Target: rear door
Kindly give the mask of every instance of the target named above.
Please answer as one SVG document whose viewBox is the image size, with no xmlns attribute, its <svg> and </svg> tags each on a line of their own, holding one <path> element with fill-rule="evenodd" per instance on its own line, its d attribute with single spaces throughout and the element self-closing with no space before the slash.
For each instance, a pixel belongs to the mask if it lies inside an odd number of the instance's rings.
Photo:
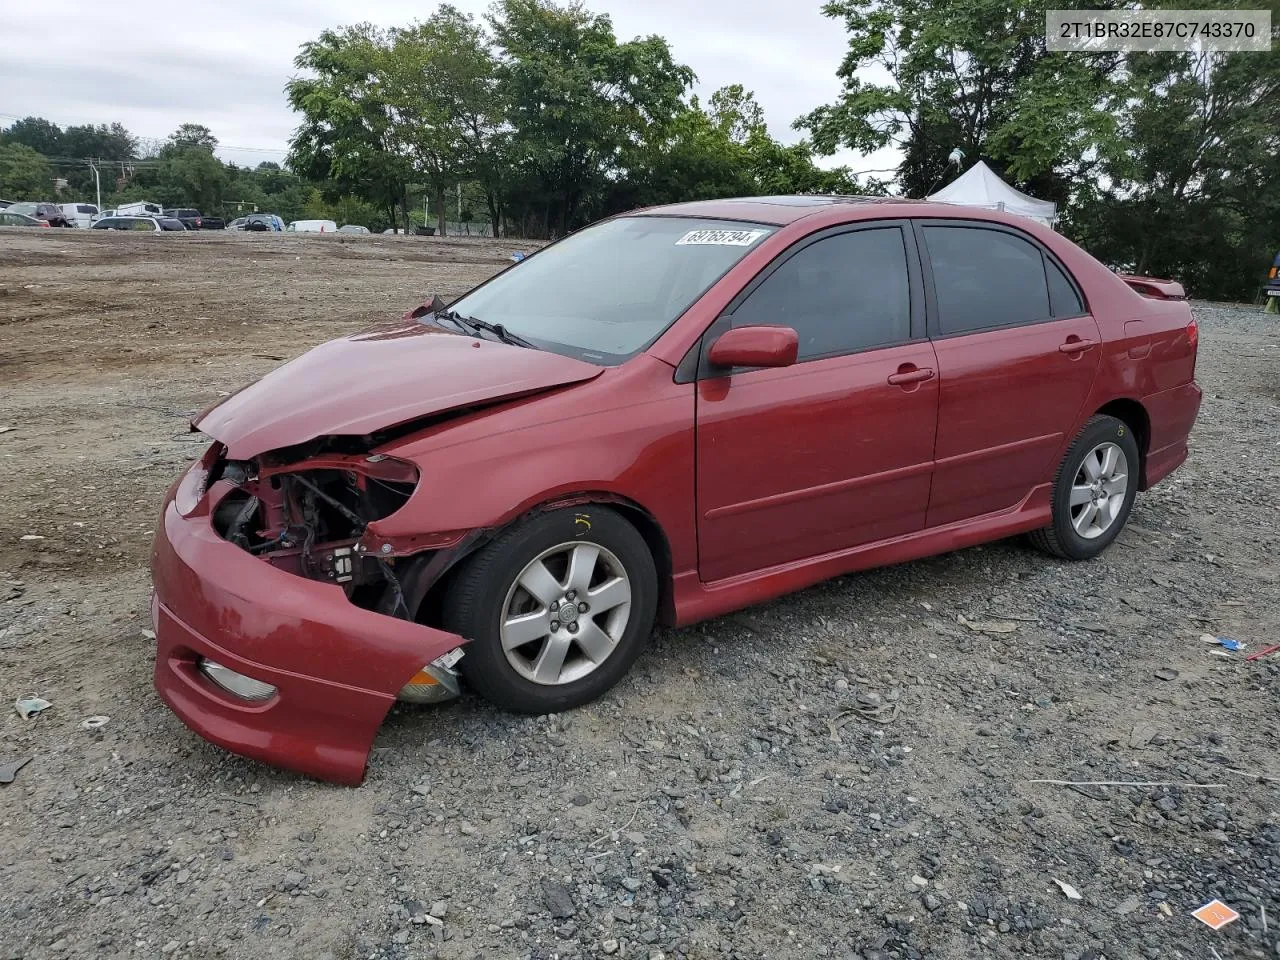
<svg viewBox="0 0 1280 960">
<path fill-rule="evenodd" d="M 908 223 L 885 221 L 844 228 L 799 241 L 752 282 L 704 337 L 703 352 L 729 326 L 786 325 L 798 331 L 799 361 L 788 368 L 720 370 L 703 365 L 697 395 L 697 502 L 700 578 L 709 582 L 916 531 L 923 527 L 927 508 L 938 399 L 934 352 L 924 332 L 923 291 L 916 250 Z"/>
<path fill-rule="evenodd" d="M 917 221 L 929 301 L 929 328 L 937 355 L 940 396 L 934 479 L 927 524 L 937 526 L 1009 509 L 1021 503 L 1036 486 L 1052 482 L 1061 451 L 1091 389 L 1100 361 L 1100 331 L 1077 286 L 1059 262 L 1028 235 L 1007 226 L 977 221 Z"/>
</svg>

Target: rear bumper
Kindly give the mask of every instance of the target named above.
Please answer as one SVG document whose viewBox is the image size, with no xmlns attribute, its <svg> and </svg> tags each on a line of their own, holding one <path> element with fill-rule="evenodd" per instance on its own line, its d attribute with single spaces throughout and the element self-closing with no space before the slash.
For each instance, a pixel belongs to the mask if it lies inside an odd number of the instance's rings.
<svg viewBox="0 0 1280 960">
<path fill-rule="evenodd" d="M 154 683 L 162 699 L 186 725 L 204 738 L 236 753 L 323 779 L 353 785 L 361 783 L 372 742 L 399 690 L 421 667 L 465 642 L 458 636 L 363 609 L 349 602 L 340 587 L 289 574 L 221 539 L 210 525 L 209 510 L 226 491 L 215 486 L 200 506 L 184 517 L 173 500 L 180 485 L 200 483 L 198 464 L 167 495 L 151 556 L 155 595 L 151 608 L 157 643 Z M 244 701 L 214 684 L 197 668 L 200 658 L 210 658 L 238 672 L 278 688 L 275 696 L 263 703 Z"/>
</svg>

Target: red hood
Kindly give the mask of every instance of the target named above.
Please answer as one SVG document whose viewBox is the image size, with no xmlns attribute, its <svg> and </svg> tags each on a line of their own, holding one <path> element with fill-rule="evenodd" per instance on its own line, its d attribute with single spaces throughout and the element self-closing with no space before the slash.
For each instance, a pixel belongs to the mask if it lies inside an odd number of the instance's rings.
<svg viewBox="0 0 1280 960">
<path fill-rule="evenodd" d="M 438 413 L 588 380 L 602 373 L 600 367 L 552 353 L 475 339 L 416 322 L 330 341 L 289 362 L 194 418 L 193 426 L 227 446 L 230 459 L 245 459 L 322 436 L 366 434 Z"/>
</svg>

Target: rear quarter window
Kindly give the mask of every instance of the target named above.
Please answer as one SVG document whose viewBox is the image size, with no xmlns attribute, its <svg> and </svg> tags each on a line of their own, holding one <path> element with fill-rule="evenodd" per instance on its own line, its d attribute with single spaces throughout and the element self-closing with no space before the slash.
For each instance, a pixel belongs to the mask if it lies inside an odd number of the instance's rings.
<svg viewBox="0 0 1280 960">
<path fill-rule="evenodd" d="M 1076 289 L 1059 266 L 1051 259 L 1045 256 L 1045 266 L 1052 313 L 1054 317 L 1071 317 L 1081 315 L 1086 312 Z"/>
</svg>

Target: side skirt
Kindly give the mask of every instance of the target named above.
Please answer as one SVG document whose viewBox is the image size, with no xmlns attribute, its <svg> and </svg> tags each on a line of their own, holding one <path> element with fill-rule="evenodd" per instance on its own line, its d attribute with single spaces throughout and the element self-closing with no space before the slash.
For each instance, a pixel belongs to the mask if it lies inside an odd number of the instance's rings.
<svg viewBox="0 0 1280 960">
<path fill-rule="evenodd" d="M 785 563 L 743 575 L 712 582 L 701 582 L 695 569 L 683 572 L 672 578 L 676 626 L 682 626 L 761 603 L 847 573 L 919 559 L 1024 533 L 1047 526 L 1051 521 L 1051 483 L 1035 487 L 1019 505 L 1003 511 L 807 559 Z"/>
</svg>

